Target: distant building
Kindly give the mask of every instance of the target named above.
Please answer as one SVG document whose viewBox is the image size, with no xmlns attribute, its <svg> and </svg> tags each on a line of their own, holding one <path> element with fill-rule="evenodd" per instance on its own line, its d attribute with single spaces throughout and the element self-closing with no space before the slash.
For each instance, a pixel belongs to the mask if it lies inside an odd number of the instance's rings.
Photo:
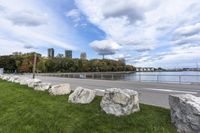
<svg viewBox="0 0 200 133">
<path fill-rule="evenodd" d="M 83 51 L 80 55 L 80 59 L 85 60 L 87 59 L 87 54 L 84 52 Z"/>
<path fill-rule="evenodd" d="M 65 50 L 65 58 L 72 58 L 72 50 Z"/>
<path fill-rule="evenodd" d="M 123 62 L 121 63 L 126 64 L 126 62 L 125 58 L 119 58 L 118 61 Z"/>
<path fill-rule="evenodd" d="M 49 48 L 48 51 L 48 58 L 54 58 L 54 49 L 53 48 Z"/>
<path fill-rule="evenodd" d="M 17 55 L 22 55 L 22 52 L 14 52 L 11 54 L 16 56 Z"/>
<path fill-rule="evenodd" d="M 59 53 L 56 57 L 61 58 L 65 57 L 64 56 L 64 55 Z"/>
</svg>

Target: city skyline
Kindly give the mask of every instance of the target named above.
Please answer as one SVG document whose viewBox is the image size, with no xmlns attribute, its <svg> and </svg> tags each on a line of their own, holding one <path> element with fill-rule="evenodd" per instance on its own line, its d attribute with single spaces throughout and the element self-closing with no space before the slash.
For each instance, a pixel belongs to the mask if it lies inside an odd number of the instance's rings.
<svg viewBox="0 0 200 133">
<path fill-rule="evenodd" d="M 149 67 L 179 68 L 196 67 L 196 64 L 200 63 L 200 56 L 199 52 L 200 48 L 200 20 L 199 16 L 200 12 L 200 1 L 196 0 L 189 1 L 187 0 L 170 0 L 166 1 L 158 0 L 140 0 L 142 1 L 130 0 L 119 1 L 113 0 L 108 1 L 104 0 L 100 1 L 94 0 L 60 0 L 54 1 L 42 0 L 27 0 L 22 2 L 17 6 L 14 4 L 19 2 L 19 0 L 0 0 L 0 13 L 2 17 L 0 19 L 0 43 L 1 47 L 0 51 L 0 55 L 7 55 L 17 51 L 22 53 L 35 52 L 41 53 L 44 56 L 48 55 L 45 50 L 52 47 L 56 49 L 55 54 L 63 53 L 63 49 L 69 49 L 73 51 L 73 58 L 79 58 L 82 51 L 87 52 L 87 59 L 97 58 L 101 59 L 104 54 L 107 59 L 116 59 L 125 58 L 127 63 L 139 67 Z M 111 4 L 113 8 L 109 8 Z"/>
</svg>

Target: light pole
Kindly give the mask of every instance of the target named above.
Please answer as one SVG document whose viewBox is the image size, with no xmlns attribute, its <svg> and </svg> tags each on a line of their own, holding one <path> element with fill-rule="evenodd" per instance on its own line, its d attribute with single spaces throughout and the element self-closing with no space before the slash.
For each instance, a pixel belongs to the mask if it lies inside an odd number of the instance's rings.
<svg viewBox="0 0 200 133">
<path fill-rule="evenodd" d="M 34 56 L 33 69 L 33 80 L 35 77 L 36 66 L 37 58 L 37 54 L 35 52 Z"/>
</svg>

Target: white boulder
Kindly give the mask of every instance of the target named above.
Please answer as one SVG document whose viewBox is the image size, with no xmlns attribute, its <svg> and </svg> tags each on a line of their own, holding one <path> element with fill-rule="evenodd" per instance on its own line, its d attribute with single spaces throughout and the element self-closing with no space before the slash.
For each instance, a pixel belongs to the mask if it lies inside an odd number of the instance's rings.
<svg viewBox="0 0 200 133">
<path fill-rule="evenodd" d="M 62 84 L 58 85 L 54 85 L 49 89 L 49 93 L 52 95 L 66 95 L 70 93 L 71 91 L 70 85 L 68 84 Z"/>
<path fill-rule="evenodd" d="M 21 84 L 19 85 L 28 85 L 28 83 L 33 79 L 25 78 L 21 78 L 19 83 Z"/>
<path fill-rule="evenodd" d="M 19 76 L 14 76 L 10 77 L 9 81 L 11 82 L 15 82 L 14 83 L 19 80 Z"/>
<path fill-rule="evenodd" d="M 45 91 L 51 88 L 51 84 L 49 83 L 39 83 L 38 85 L 34 87 L 34 90 L 43 91 Z"/>
<path fill-rule="evenodd" d="M 169 98 L 169 103 L 171 111 L 171 119 L 172 123 L 176 126 L 179 132 L 188 133 L 200 133 L 200 97 L 197 97 L 190 94 L 186 94 L 182 95 L 170 95 Z"/>
<path fill-rule="evenodd" d="M 80 87 L 79 87 L 75 89 L 73 93 L 69 96 L 68 102 L 73 103 L 87 104 L 92 102 L 95 97 L 96 94 L 95 91 L 88 89 Z"/>
<path fill-rule="evenodd" d="M 42 81 L 39 79 L 31 79 L 33 80 L 29 80 L 28 87 L 34 88 L 35 87 L 39 85 Z"/>
<path fill-rule="evenodd" d="M 4 80 L 8 81 L 10 78 L 10 76 L 5 75 L 1 78 Z"/>
<path fill-rule="evenodd" d="M 103 110 L 108 114 L 112 114 L 117 116 L 128 115 L 132 113 L 140 111 L 139 104 L 138 94 L 137 92 L 132 90 L 124 89 L 123 90 L 118 88 L 110 88 L 105 90 L 105 93 L 101 101 L 100 105 Z"/>
</svg>

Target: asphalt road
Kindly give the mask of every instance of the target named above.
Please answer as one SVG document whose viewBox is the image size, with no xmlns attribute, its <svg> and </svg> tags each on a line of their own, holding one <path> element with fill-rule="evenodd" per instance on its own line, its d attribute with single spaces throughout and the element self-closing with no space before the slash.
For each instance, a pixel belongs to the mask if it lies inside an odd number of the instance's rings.
<svg viewBox="0 0 200 133">
<path fill-rule="evenodd" d="M 169 108 L 168 99 L 169 94 L 192 94 L 198 96 L 200 96 L 200 85 L 185 85 L 173 84 L 153 83 L 140 82 L 128 81 L 115 81 L 101 80 L 83 79 L 65 78 L 53 77 L 49 77 L 37 76 L 36 78 L 40 79 L 44 82 L 55 84 L 65 83 L 69 83 L 70 84 L 72 89 L 76 89 L 75 88 L 80 86 L 91 89 L 101 89 L 103 90 L 107 88 L 112 88 L 131 89 L 135 90 L 139 92 L 139 98 L 141 103 L 158 106 L 166 108 Z"/>
</svg>

